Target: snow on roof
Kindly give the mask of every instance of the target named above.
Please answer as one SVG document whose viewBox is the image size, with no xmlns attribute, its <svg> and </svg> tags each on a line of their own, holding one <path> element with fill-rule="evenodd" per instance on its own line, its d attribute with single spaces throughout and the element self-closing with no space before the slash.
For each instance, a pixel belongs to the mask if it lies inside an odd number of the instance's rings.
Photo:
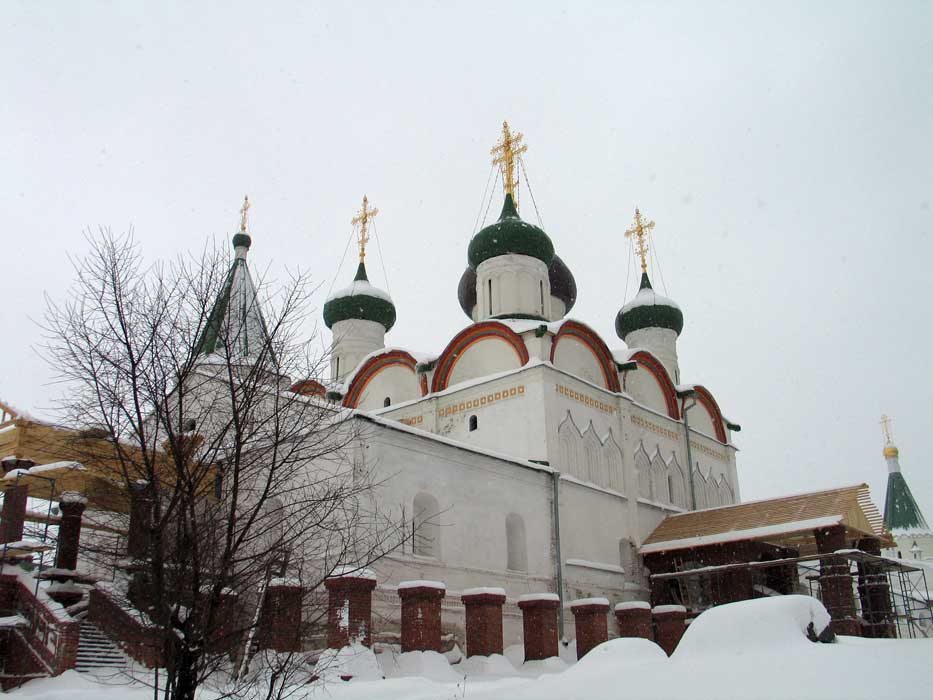
<svg viewBox="0 0 933 700">
<path fill-rule="evenodd" d="M 621 313 L 625 313 L 637 307 L 653 305 L 660 305 L 672 307 L 679 310 L 680 308 L 673 300 L 657 293 L 651 288 L 647 287 L 639 290 L 633 299 L 625 304 L 621 309 Z"/>
<path fill-rule="evenodd" d="M 326 301 L 330 301 L 337 298 L 360 295 L 369 296 L 385 300 L 391 303 L 392 301 L 390 295 L 386 292 L 374 286 L 367 280 L 356 280 L 348 286 L 333 292 L 327 297 Z"/>
<path fill-rule="evenodd" d="M 843 519 L 842 515 L 803 520 L 706 535 L 653 542 L 640 546 L 639 553 L 644 554 L 704 546 L 751 539 L 756 539 L 811 530 L 840 524 Z"/>
<path fill-rule="evenodd" d="M 614 609 L 617 611 L 621 611 L 633 609 L 639 609 L 650 610 L 651 606 L 649 602 L 645 601 L 627 601 L 616 604 Z"/>
<path fill-rule="evenodd" d="M 550 467 L 495 451 L 482 448 L 475 445 L 462 442 L 426 431 L 365 411 L 356 409 L 352 412 L 354 416 L 396 431 L 406 433 L 466 451 L 513 463 L 528 468 L 549 473 L 553 471 Z"/>
<path fill-rule="evenodd" d="M 446 585 L 442 582 L 427 580 L 412 580 L 408 581 L 404 581 L 398 584 L 397 590 L 403 590 L 415 588 L 430 588 L 442 590 L 446 590 Z"/>
<path fill-rule="evenodd" d="M 530 593 L 521 595 L 518 599 L 519 603 L 523 602 L 546 601 L 559 602 L 559 595 L 555 593 Z"/>
<path fill-rule="evenodd" d="M 18 477 L 25 477 L 39 475 L 45 472 L 54 471 L 65 469 L 83 471 L 87 469 L 77 461 L 60 461 L 47 464 L 34 466 L 28 469 L 15 469 L 5 473 L 4 480 L 14 480 Z"/>
</svg>

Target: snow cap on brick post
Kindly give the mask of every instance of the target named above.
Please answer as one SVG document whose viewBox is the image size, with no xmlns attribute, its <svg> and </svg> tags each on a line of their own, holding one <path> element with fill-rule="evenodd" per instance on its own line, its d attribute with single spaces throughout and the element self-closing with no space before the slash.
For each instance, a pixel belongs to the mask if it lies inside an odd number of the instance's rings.
<svg viewBox="0 0 933 700">
<path fill-rule="evenodd" d="M 76 570 L 80 537 L 82 516 L 87 504 L 87 499 L 77 492 L 73 491 L 66 491 L 61 494 L 59 505 L 61 513 L 61 520 L 59 528 L 58 548 L 55 563 L 56 568 L 66 570 Z"/>
<path fill-rule="evenodd" d="M 656 642 L 670 657 L 686 630 L 686 607 L 679 605 L 659 605 L 652 608 L 656 630 Z"/>
<path fill-rule="evenodd" d="M 570 603 L 571 611 L 574 617 L 575 625 L 577 656 L 578 660 L 595 647 L 608 640 L 608 619 L 607 615 L 610 607 L 609 601 L 605 598 L 576 599 Z"/>
<path fill-rule="evenodd" d="M 14 456 L 7 456 L 0 461 L 5 476 L 3 485 L 4 491 L 4 498 L 2 512 L 0 519 L 0 541 L 5 542 L 17 542 L 23 540 L 23 535 L 28 495 L 28 486 L 16 477 L 17 470 L 29 468 L 35 464 L 32 460 L 18 459 Z"/>
<path fill-rule="evenodd" d="M 446 596 L 446 587 L 444 583 L 424 580 L 400 582 L 396 590 L 401 600 L 401 651 L 441 651 L 441 600 Z"/>
<path fill-rule="evenodd" d="M 560 600 L 556 593 L 538 593 L 519 596 L 518 605 L 523 615 L 523 638 L 525 657 L 525 661 L 539 660 L 553 657 L 558 655 L 558 619 Z"/>
<path fill-rule="evenodd" d="M 502 607 L 507 597 L 503 588 L 472 588 L 462 591 L 461 600 L 465 608 L 467 656 L 486 656 L 503 653 L 503 638 Z"/>
<path fill-rule="evenodd" d="M 302 589 L 299 579 L 278 577 L 270 579 L 267 586 L 259 626 L 259 637 L 260 647 L 282 652 L 294 652 L 301 651 L 302 637 L 301 633 L 302 609 Z"/>
<path fill-rule="evenodd" d="M 372 616 L 372 592 L 377 584 L 375 574 L 370 570 L 357 567 L 339 567 L 323 582 L 328 592 L 328 610 L 327 643 L 329 648 L 339 649 L 349 645 L 351 641 L 358 640 L 367 647 L 371 646 Z"/>
<path fill-rule="evenodd" d="M 632 637 L 653 640 L 653 635 L 651 611 L 651 604 L 645 601 L 629 601 L 616 604 L 614 611 L 619 629 L 619 637 Z"/>
</svg>

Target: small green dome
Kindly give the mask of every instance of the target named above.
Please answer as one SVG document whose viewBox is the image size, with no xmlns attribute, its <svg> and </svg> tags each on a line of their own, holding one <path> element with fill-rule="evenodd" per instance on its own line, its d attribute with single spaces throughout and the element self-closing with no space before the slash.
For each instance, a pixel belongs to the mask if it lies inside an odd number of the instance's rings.
<svg viewBox="0 0 933 700">
<path fill-rule="evenodd" d="M 623 341 L 630 332 L 647 328 L 663 328 L 672 330 L 679 336 L 683 329 L 684 321 L 682 312 L 675 302 L 655 292 L 652 288 L 647 273 L 643 273 L 639 291 L 631 301 L 624 305 L 617 315 L 615 322 L 616 333 Z"/>
<path fill-rule="evenodd" d="M 545 232 L 536 226 L 523 221 L 518 214 L 511 194 L 507 194 L 500 217 L 497 222 L 479 231 L 470 242 L 468 252 L 469 264 L 475 268 L 481 263 L 491 258 L 508 254 L 519 254 L 537 258 L 549 266 L 554 256 L 554 246 Z"/>
<path fill-rule="evenodd" d="M 350 319 L 373 321 L 380 323 L 387 331 L 393 327 L 396 320 L 396 310 L 388 294 L 372 285 L 368 280 L 364 264 L 361 261 L 353 282 L 350 286 L 332 293 L 324 304 L 323 313 L 325 323 L 329 329 L 337 322 Z"/>
<path fill-rule="evenodd" d="M 251 237 L 247 234 L 241 232 L 234 235 L 232 241 L 234 248 L 240 247 L 244 247 L 249 249 L 251 245 Z"/>
</svg>

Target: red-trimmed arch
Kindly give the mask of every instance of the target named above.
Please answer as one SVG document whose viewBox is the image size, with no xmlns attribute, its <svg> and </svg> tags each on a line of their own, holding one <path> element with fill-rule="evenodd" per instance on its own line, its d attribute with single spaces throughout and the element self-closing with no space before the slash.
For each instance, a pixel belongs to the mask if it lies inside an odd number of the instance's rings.
<svg viewBox="0 0 933 700">
<path fill-rule="evenodd" d="M 452 339 L 438 359 L 436 368 L 431 387 L 432 392 L 442 391 L 447 387 L 450 376 L 455 365 L 465 351 L 473 344 L 487 338 L 497 338 L 509 344 L 515 351 L 522 367 L 529 361 L 528 351 L 521 337 L 506 325 L 492 321 L 485 321 L 468 327 L 459 333 Z"/>
<path fill-rule="evenodd" d="M 350 384 L 343 401 L 345 407 L 355 408 L 358 404 L 363 392 L 372 379 L 381 371 L 391 366 L 405 366 L 415 374 L 417 363 L 413 356 L 407 352 L 399 350 L 394 350 L 374 356 L 367 360 L 357 372 Z"/>
<path fill-rule="evenodd" d="M 677 420 L 681 419 L 675 387 L 662 363 L 652 353 L 642 350 L 633 354 L 629 360 L 637 362 L 640 367 L 645 369 L 655 378 L 661 389 L 665 399 L 668 415 Z"/>
<path fill-rule="evenodd" d="M 704 387 L 700 385 L 695 385 L 694 388 L 697 402 L 703 406 L 708 413 L 714 426 L 717 440 L 727 445 L 727 440 L 724 425 L 724 419 L 716 401 L 712 394 Z"/>
<path fill-rule="evenodd" d="M 314 396 L 324 396 L 326 393 L 326 387 L 322 384 L 312 379 L 306 379 L 295 382 L 289 389 L 291 392 L 303 395 Z"/>
<path fill-rule="evenodd" d="M 550 355 L 550 360 L 553 364 L 557 346 L 563 337 L 573 337 L 590 350 L 596 358 L 604 377 L 606 388 L 615 392 L 620 391 L 618 376 L 612 355 L 608 347 L 598 334 L 586 325 L 576 321 L 568 320 L 563 323 L 552 341 Z"/>
</svg>

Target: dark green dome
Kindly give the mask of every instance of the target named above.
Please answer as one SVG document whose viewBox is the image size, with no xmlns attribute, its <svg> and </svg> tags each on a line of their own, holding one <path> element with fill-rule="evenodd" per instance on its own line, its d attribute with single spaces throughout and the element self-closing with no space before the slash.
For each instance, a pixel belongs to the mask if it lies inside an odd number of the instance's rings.
<svg viewBox="0 0 933 700">
<path fill-rule="evenodd" d="M 364 264 L 360 262 L 353 284 L 333 293 L 324 304 L 323 313 L 325 323 L 329 329 L 337 322 L 350 319 L 373 321 L 380 323 L 387 331 L 393 327 L 396 320 L 396 310 L 388 294 L 372 285 L 368 280 Z"/>
<path fill-rule="evenodd" d="M 523 221 L 518 214 L 511 194 L 507 194 L 500 217 L 497 222 L 479 231 L 470 242 L 468 252 L 469 265 L 475 268 L 490 258 L 508 254 L 518 254 L 538 258 L 549 266 L 554 256 L 554 247 L 546 233 L 538 227 Z"/>
<path fill-rule="evenodd" d="M 561 300 L 565 306 L 565 314 L 570 312 L 575 304 L 577 294 L 577 290 L 573 274 L 561 258 L 555 254 L 549 266 L 548 271 L 551 295 Z"/>
<path fill-rule="evenodd" d="M 461 307 L 465 314 L 472 319 L 472 312 L 477 302 L 476 281 L 477 281 L 476 270 L 471 266 L 467 266 L 460 280 L 458 287 L 458 299 Z"/>
<path fill-rule="evenodd" d="M 655 292 L 652 288 L 647 273 L 643 273 L 639 291 L 634 298 L 629 302 L 618 312 L 615 322 L 616 333 L 623 341 L 630 332 L 647 328 L 663 328 L 672 330 L 679 336 L 682 331 L 684 323 L 683 314 L 675 302 Z"/>
<path fill-rule="evenodd" d="M 251 237 L 247 234 L 241 232 L 234 235 L 232 241 L 234 248 L 239 247 L 245 247 L 249 249 L 251 245 Z"/>
</svg>

